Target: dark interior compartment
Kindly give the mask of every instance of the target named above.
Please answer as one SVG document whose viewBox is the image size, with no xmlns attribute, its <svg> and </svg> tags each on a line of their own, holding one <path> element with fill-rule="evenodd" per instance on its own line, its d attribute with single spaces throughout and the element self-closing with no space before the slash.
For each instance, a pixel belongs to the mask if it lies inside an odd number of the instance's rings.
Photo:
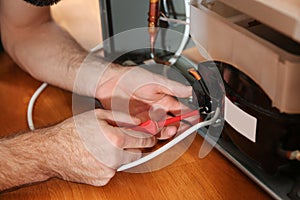
<svg viewBox="0 0 300 200">
<path fill-rule="evenodd" d="M 237 106 L 245 112 L 257 118 L 256 142 L 254 143 L 239 133 L 226 122 L 223 131 L 223 137 L 228 138 L 246 155 L 252 159 L 265 171 L 270 174 L 274 174 L 278 171 L 279 167 L 288 164 L 292 164 L 300 161 L 291 161 L 279 155 L 279 148 L 290 150 L 295 150 L 300 149 L 300 114 L 293 115 L 280 113 L 276 108 L 272 107 L 271 100 L 261 88 L 252 80 L 248 76 L 232 66 L 226 63 L 209 61 L 203 64 L 209 65 L 213 64 L 218 66 L 219 70 L 224 81 L 224 85 L 226 90 L 226 96 Z"/>
</svg>

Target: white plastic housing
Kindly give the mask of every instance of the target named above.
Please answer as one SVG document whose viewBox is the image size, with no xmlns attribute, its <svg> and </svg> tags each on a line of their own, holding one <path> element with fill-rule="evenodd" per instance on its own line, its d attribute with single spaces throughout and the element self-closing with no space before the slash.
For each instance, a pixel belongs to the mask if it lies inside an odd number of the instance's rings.
<svg viewBox="0 0 300 200">
<path fill-rule="evenodd" d="M 265 91 L 272 101 L 273 106 L 277 108 L 282 112 L 290 114 L 300 114 L 300 56 L 289 53 L 281 48 L 249 31 L 244 27 L 240 25 L 249 17 L 246 15 L 221 3 L 211 4 L 216 7 L 209 9 L 203 5 L 195 3 L 191 5 L 191 36 L 197 44 L 202 46 L 214 60 L 222 61 L 231 64 L 249 76 Z M 300 38 L 299 33 L 294 36 Z M 274 17 L 278 17 L 276 14 Z"/>
</svg>

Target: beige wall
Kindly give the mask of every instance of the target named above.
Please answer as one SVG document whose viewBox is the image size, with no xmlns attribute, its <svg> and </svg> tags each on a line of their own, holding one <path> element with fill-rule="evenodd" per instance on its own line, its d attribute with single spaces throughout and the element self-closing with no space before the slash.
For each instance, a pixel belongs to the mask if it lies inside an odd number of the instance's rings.
<svg viewBox="0 0 300 200">
<path fill-rule="evenodd" d="M 101 28 L 100 16 L 99 5 L 98 0 L 62 0 L 58 4 L 51 7 L 52 14 L 54 19 L 63 27 L 70 32 L 71 35 L 86 49 L 91 49 L 102 41 Z"/>
</svg>

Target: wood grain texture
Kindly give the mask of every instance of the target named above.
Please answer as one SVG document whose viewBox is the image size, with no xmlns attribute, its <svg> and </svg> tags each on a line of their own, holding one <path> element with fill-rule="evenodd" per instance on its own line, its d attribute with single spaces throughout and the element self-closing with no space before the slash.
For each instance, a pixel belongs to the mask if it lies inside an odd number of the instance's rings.
<svg viewBox="0 0 300 200">
<path fill-rule="evenodd" d="M 119 200 L 126 199 L 222 199 L 270 199 L 270 197 L 214 149 L 209 155 L 203 159 L 198 159 L 198 152 L 203 138 L 197 136 L 188 150 L 174 163 L 158 171 L 149 173 L 135 174 L 123 172 L 117 173 L 113 179 L 105 187 L 96 187 L 55 179 L 25 187 L 13 191 L 0 194 L 0 199 L 6 200 L 15 199 L 49 199 L 53 200 L 68 199 L 115 199 Z M 7 55 L 2 53 L 0 56 L 0 96 L 1 100 L 0 109 L 1 113 L 0 118 L 0 136 L 8 135 L 13 133 L 27 131 L 26 116 L 26 111 L 28 102 L 31 96 L 40 83 L 32 78 L 17 67 L 10 59 Z M 34 122 L 39 127 L 48 126 L 54 124 L 72 116 L 72 93 L 53 87 L 48 87 L 42 94 L 38 100 L 34 110 Z"/>
</svg>

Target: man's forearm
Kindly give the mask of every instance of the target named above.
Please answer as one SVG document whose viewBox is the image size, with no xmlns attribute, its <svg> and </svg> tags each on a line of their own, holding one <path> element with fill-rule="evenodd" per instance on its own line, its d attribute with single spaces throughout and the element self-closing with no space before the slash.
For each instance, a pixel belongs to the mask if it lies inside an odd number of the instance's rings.
<svg viewBox="0 0 300 200">
<path fill-rule="evenodd" d="M 82 95 L 93 96 L 98 85 L 99 78 L 103 78 L 103 73 L 107 71 L 109 64 L 100 57 L 85 51 L 71 36 L 71 35 L 60 27 L 53 21 L 50 21 L 30 30 L 20 30 L 21 35 L 15 36 L 18 39 L 14 41 L 9 41 L 8 49 L 10 54 L 17 63 L 34 77 L 39 80 L 50 84 Z M 115 74 L 114 70 L 110 70 L 105 77 L 107 79 Z"/>
<path fill-rule="evenodd" d="M 94 55 L 90 55 L 89 52 L 82 48 L 71 35 L 59 26 L 52 20 L 49 7 L 35 7 L 21 0 L 11 1 L 0 0 L 0 15 L 1 37 L 5 49 L 19 66 L 29 73 L 35 78 L 39 80 L 59 87 L 71 91 L 84 95 L 94 96 L 96 91 L 102 86 L 98 84 L 99 78 L 104 78 L 100 81 L 105 83 L 119 73 L 107 66 L 109 63 Z M 86 62 L 87 55 L 89 56 Z M 85 61 L 83 65 L 81 63 Z M 105 71 L 105 77 L 103 74 Z"/>
<path fill-rule="evenodd" d="M 4 1 L 0 0 L 0 12 L 1 38 L 5 49 L 19 66 L 29 73 L 35 78 L 39 80 L 59 87 L 71 91 L 73 90 L 74 82 L 79 69 L 84 59 L 85 59 L 89 52 L 82 48 L 71 35 L 52 20 L 49 7 L 35 7 L 21 0 L 11 1 Z M 80 92 L 85 92 L 86 89 L 79 88 Z M 90 87 L 88 86 L 84 85 L 84 87 Z"/>
<path fill-rule="evenodd" d="M 8 35 L 2 34 L 5 40 L 4 44 L 8 52 L 17 63 L 21 67 L 28 72 L 35 78 L 39 80 L 59 87 L 71 91 L 73 88 L 74 81 L 79 68 L 82 62 L 88 53 L 65 31 L 57 25 L 54 21 L 50 21 L 31 28 L 21 29 L 12 34 L 8 27 L 6 31 Z"/>
<path fill-rule="evenodd" d="M 52 175 L 47 165 L 47 157 L 46 148 L 43 147 L 44 143 L 42 142 L 46 139 L 43 130 L 27 133 L 9 138 L 4 138 L 0 140 L 0 191 L 30 183 L 40 182 L 49 179 Z"/>
</svg>

